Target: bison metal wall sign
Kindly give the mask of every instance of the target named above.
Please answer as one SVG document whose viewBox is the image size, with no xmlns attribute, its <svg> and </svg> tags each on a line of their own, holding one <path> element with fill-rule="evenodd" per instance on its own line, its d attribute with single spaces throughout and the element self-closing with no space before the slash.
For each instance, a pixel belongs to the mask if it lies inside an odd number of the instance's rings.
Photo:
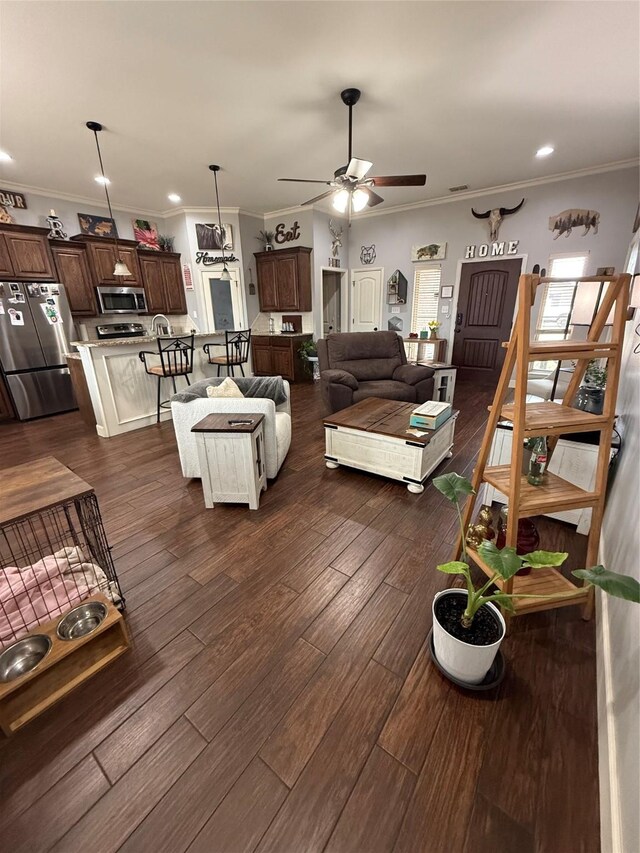
<svg viewBox="0 0 640 853">
<path fill-rule="evenodd" d="M 598 234 L 598 229 L 600 218 L 600 213 L 594 210 L 584 209 L 569 209 L 549 218 L 549 228 L 554 234 L 554 240 L 563 234 L 566 238 L 570 235 L 574 227 L 585 227 L 581 236 L 585 236 L 592 228 L 594 234 Z"/>
<path fill-rule="evenodd" d="M 514 208 L 508 208 L 502 207 L 488 210 L 480 214 L 472 208 L 471 211 L 473 216 L 479 219 L 488 219 L 490 241 L 493 242 L 497 241 L 500 227 L 505 216 L 513 214 L 520 210 L 524 203 L 524 197 L 521 202 Z"/>
<path fill-rule="evenodd" d="M 420 245 L 414 245 L 412 248 L 411 258 L 413 262 L 443 260 L 446 256 L 447 242 L 442 243 L 435 243 Z"/>
<path fill-rule="evenodd" d="M 490 244 L 470 244 L 465 247 L 465 260 L 476 258 L 499 257 L 507 255 L 516 255 L 518 250 L 519 240 L 494 242 Z"/>
</svg>

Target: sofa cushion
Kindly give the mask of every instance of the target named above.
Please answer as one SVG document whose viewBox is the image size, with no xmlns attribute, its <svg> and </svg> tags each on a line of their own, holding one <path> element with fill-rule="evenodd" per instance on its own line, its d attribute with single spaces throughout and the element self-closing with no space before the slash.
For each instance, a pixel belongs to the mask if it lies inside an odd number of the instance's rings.
<svg viewBox="0 0 640 853">
<path fill-rule="evenodd" d="M 369 397 L 377 397 L 401 401 L 412 402 L 416 402 L 416 391 L 414 386 L 407 385 L 406 383 L 392 380 L 373 380 L 371 381 L 360 382 L 358 390 L 353 392 L 353 404 Z"/>
<path fill-rule="evenodd" d="M 329 368 L 343 370 L 351 374 L 359 381 L 383 379 L 391 379 L 395 369 L 405 362 L 401 348 L 401 340 L 395 332 L 367 332 L 329 335 L 326 340 Z"/>
<path fill-rule="evenodd" d="M 240 398 L 244 397 L 237 384 L 230 377 L 226 377 L 220 385 L 214 386 L 207 386 L 206 391 L 208 398 Z"/>
</svg>

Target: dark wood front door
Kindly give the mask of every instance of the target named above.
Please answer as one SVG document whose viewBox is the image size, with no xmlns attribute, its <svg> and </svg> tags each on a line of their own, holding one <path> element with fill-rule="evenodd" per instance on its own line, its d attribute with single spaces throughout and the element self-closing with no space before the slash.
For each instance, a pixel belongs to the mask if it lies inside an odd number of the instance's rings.
<svg viewBox="0 0 640 853">
<path fill-rule="evenodd" d="M 522 261 L 518 258 L 472 263 L 463 263 L 455 318 L 453 355 L 452 362 L 459 368 L 477 373 L 479 379 L 484 378 L 490 381 L 496 380 L 504 360 L 505 352 L 501 344 L 510 338 Z"/>
</svg>

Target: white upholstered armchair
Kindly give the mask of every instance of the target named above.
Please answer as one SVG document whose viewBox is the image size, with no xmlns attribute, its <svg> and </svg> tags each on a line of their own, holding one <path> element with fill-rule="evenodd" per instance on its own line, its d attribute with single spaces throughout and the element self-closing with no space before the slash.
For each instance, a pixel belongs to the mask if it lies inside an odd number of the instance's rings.
<svg viewBox="0 0 640 853">
<path fill-rule="evenodd" d="M 216 413 L 242 414 L 249 413 L 260 413 L 264 415 L 264 432 L 267 478 L 275 478 L 287 454 L 291 441 L 290 387 L 288 382 L 283 381 L 287 400 L 277 406 L 273 400 L 259 397 L 229 398 L 218 398 L 200 397 L 189 402 L 171 401 L 172 416 L 183 476 L 190 478 L 201 478 L 196 446 L 195 435 L 191 429 L 197 422 L 209 414 Z"/>
</svg>

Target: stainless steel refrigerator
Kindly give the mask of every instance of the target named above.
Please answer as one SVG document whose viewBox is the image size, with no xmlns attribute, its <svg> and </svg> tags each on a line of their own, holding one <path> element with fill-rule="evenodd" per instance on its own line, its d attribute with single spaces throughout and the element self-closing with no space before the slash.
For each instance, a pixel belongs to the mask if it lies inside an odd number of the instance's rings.
<svg viewBox="0 0 640 853">
<path fill-rule="evenodd" d="M 0 282 L 0 366 L 19 418 L 24 420 L 76 409 L 77 405 L 65 356 L 70 350 L 69 342 L 77 337 L 63 285 L 55 283 L 5 282 Z"/>
</svg>

